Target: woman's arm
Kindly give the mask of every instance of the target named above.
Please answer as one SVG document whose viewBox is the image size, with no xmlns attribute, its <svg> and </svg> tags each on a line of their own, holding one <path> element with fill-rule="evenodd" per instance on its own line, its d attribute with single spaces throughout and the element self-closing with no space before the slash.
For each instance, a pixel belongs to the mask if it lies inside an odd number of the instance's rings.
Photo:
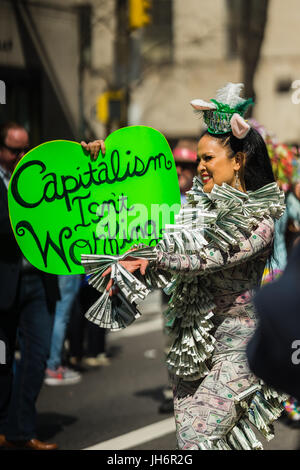
<svg viewBox="0 0 300 470">
<path fill-rule="evenodd" d="M 150 266 L 173 273 L 188 273 L 192 272 L 196 274 L 202 272 L 215 271 L 232 267 L 258 255 L 270 248 L 273 239 L 274 229 L 274 221 L 270 218 L 265 218 L 251 234 L 249 237 L 240 236 L 240 249 L 227 256 L 217 249 L 203 249 L 201 254 L 189 255 L 169 253 L 158 251 L 156 261 L 151 262 Z M 144 275 L 150 261 L 138 258 L 133 258 L 134 252 L 130 256 L 119 263 L 133 274 L 137 269 Z M 106 290 L 110 291 L 113 285 L 113 280 L 111 279 L 108 284 Z M 104 277 L 111 273 L 111 268 L 109 268 L 101 275 Z M 110 295 L 114 295 L 111 290 Z"/>
<path fill-rule="evenodd" d="M 240 247 L 239 251 L 224 256 L 220 250 L 216 249 L 203 249 L 201 255 L 193 254 L 195 255 L 173 254 L 159 251 L 157 260 L 154 265 L 160 269 L 177 273 L 190 273 L 188 272 L 200 273 L 204 271 L 214 271 L 231 267 L 256 256 L 267 249 L 271 245 L 274 231 L 274 221 L 270 218 L 265 218 L 258 226 L 249 237 L 245 237 L 241 234 L 239 243 Z"/>
</svg>

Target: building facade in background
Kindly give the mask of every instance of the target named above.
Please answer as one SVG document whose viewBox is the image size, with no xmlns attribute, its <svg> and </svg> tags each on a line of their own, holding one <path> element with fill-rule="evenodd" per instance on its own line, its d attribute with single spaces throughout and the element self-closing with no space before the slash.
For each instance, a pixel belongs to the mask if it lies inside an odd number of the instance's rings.
<svg viewBox="0 0 300 470">
<path fill-rule="evenodd" d="M 20 1 L 0 0 L 0 79 L 6 84 L 6 104 L 0 104 L 0 120 L 13 119 L 23 123 L 30 132 L 33 144 L 61 138 L 72 140 L 103 138 L 118 126 L 139 124 L 154 127 L 163 133 L 170 141 L 184 137 L 198 137 L 202 124 L 192 112 L 189 102 L 196 98 L 208 99 L 213 97 L 216 90 L 229 81 L 241 82 L 241 63 L 232 31 L 227 0 L 152 0 L 152 23 L 144 28 L 133 30 L 128 29 L 127 4 L 126 0 L 36 0 Z M 277 135 L 281 141 L 300 142 L 300 105 L 293 104 L 291 84 L 300 78 L 300 53 L 297 35 L 298 13 L 298 0 L 270 0 L 267 24 L 261 57 L 255 79 L 255 87 L 257 96 L 254 117 Z"/>
</svg>

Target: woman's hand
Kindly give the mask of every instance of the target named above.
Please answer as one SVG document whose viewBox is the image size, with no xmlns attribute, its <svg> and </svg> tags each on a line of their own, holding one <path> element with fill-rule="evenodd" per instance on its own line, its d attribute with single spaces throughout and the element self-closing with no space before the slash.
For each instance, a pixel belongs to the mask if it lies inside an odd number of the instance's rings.
<svg viewBox="0 0 300 470">
<path fill-rule="evenodd" d="M 149 263 L 149 261 L 145 259 L 139 258 L 133 258 L 132 256 L 128 256 L 123 260 L 118 262 L 129 272 L 132 273 L 139 269 L 141 274 L 145 275 L 146 270 Z M 110 279 L 110 280 L 107 285 L 106 289 L 109 293 L 110 297 L 111 296 L 117 292 L 113 289 L 115 289 L 113 286 L 113 279 Z M 109 274 L 111 273 L 111 268 L 109 268 L 102 274 L 102 278 Z"/>
<path fill-rule="evenodd" d="M 106 150 L 104 140 L 96 140 L 88 143 L 81 141 L 81 145 L 86 151 L 90 153 L 91 160 L 94 161 L 96 160 L 99 154 L 100 148 L 103 155 L 105 155 Z"/>
</svg>

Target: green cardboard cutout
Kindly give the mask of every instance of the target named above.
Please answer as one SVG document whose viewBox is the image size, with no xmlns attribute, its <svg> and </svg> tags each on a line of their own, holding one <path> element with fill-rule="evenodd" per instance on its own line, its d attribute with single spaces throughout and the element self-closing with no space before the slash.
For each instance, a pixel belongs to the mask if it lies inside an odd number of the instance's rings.
<svg viewBox="0 0 300 470">
<path fill-rule="evenodd" d="M 79 143 L 61 140 L 44 143 L 27 153 L 18 164 L 11 178 L 8 193 L 8 199 L 11 222 L 16 239 L 25 257 L 36 267 L 46 272 L 57 274 L 78 274 L 84 272 L 81 263 L 81 254 L 121 254 L 137 243 L 144 243 L 151 246 L 156 244 L 162 236 L 162 229 L 166 224 L 174 222 L 174 216 L 180 210 L 180 194 L 176 169 L 172 153 L 164 136 L 156 130 L 145 126 L 134 126 L 118 129 L 105 140 L 106 153 L 93 162 Z"/>
</svg>

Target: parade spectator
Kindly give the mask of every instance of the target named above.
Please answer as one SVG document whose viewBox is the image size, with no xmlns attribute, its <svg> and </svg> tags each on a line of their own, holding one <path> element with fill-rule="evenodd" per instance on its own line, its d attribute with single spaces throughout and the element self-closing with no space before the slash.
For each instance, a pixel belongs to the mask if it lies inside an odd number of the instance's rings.
<svg viewBox="0 0 300 470">
<path fill-rule="evenodd" d="M 186 192 L 191 189 L 193 179 L 197 173 L 197 140 L 189 139 L 180 139 L 176 146 L 173 150 L 173 154 L 176 166 L 180 191 L 181 198 L 181 202 L 183 205 L 186 201 Z"/>
<path fill-rule="evenodd" d="M 83 278 L 79 292 L 78 298 L 78 302 L 73 311 L 68 332 L 69 346 L 69 361 L 72 366 L 78 368 L 85 366 L 93 367 L 106 366 L 110 366 L 110 360 L 107 355 L 106 346 L 106 340 L 107 330 L 91 323 L 85 318 L 84 314 L 96 300 L 98 296 L 97 292 L 90 286 L 88 284 L 85 278 Z"/>
<path fill-rule="evenodd" d="M 286 245 L 287 253 L 291 252 L 294 246 L 298 242 L 300 235 L 300 181 L 298 180 L 293 183 L 291 190 L 288 195 L 286 204 L 287 206 L 287 211 L 288 215 L 286 235 Z"/>
<path fill-rule="evenodd" d="M 286 210 L 280 219 L 275 221 L 273 255 L 265 269 L 262 281 L 262 287 L 279 279 L 284 271 L 286 267 L 289 255 L 300 236 L 300 194 L 299 171 L 298 150 L 298 146 L 289 146 L 279 142 L 275 135 L 266 130 L 263 126 L 253 119 L 250 119 L 251 125 L 257 129 L 265 140 L 270 158 L 275 178 L 279 187 L 285 191 L 286 197 Z M 300 405 L 297 399 L 293 397 L 289 397 L 284 403 L 286 419 L 285 424 L 292 427 L 299 426 L 300 420 Z"/>
<path fill-rule="evenodd" d="M 2 127 L 0 135 L 0 288 L 0 339 L 5 345 L 6 359 L 4 364 L 0 364 L 0 447 L 25 448 L 44 450 L 51 450 L 57 448 L 56 444 L 44 443 L 37 439 L 36 428 L 36 402 L 43 383 L 47 359 L 49 354 L 55 307 L 56 302 L 59 298 L 59 290 L 56 276 L 44 273 L 33 267 L 23 256 L 16 242 L 9 220 L 7 192 L 9 181 L 15 166 L 28 149 L 29 143 L 29 137 L 25 128 L 16 123 L 8 123 Z M 16 369 L 13 377 L 13 365 L 17 331 L 21 358 L 16 364 Z"/>
<path fill-rule="evenodd" d="M 291 190 L 288 194 L 286 200 L 286 211 L 282 217 L 275 226 L 274 257 L 271 264 L 272 274 L 273 279 L 278 279 L 286 267 L 290 255 L 293 249 L 300 239 L 300 184 L 298 180 L 299 176 L 297 173 L 296 178 L 291 186 Z M 286 425 L 294 427 L 300 425 L 300 405 L 299 400 L 291 396 L 285 401 Z"/>
<path fill-rule="evenodd" d="M 300 361 L 299 357 L 300 337 L 299 307 L 300 301 L 299 293 L 300 277 L 300 244 L 294 248 L 284 273 L 278 280 L 263 287 L 255 297 L 254 302 L 259 319 L 257 328 L 247 347 L 247 356 L 251 370 L 268 384 L 281 390 L 300 400 L 300 388 L 299 375 Z"/>
<path fill-rule="evenodd" d="M 61 300 L 57 302 L 51 343 L 50 356 L 47 363 L 47 367 L 45 375 L 45 383 L 48 385 L 65 385 L 78 383 L 81 379 L 81 374 L 77 371 L 71 369 L 63 365 L 63 349 L 66 336 L 67 327 L 69 322 L 72 306 L 75 298 L 79 290 L 80 284 L 80 275 L 60 275 L 58 279 L 61 297 Z"/>
</svg>

